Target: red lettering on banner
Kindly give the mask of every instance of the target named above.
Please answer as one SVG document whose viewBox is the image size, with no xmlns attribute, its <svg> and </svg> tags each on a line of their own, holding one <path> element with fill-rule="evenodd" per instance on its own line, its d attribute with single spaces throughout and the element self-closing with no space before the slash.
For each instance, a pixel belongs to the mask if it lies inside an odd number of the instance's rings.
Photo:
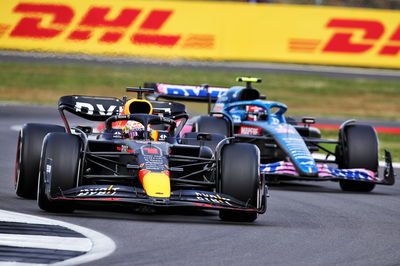
<svg viewBox="0 0 400 266">
<path fill-rule="evenodd" d="M 131 9 L 127 8 L 122 10 L 116 18 L 112 19 L 107 19 L 106 17 L 112 8 L 92 7 L 85 16 L 79 24 L 79 26 L 92 28 L 93 29 L 77 30 L 73 31 L 69 36 L 68 39 L 75 40 L 86 40 L 91 38 L 93 30 L 97 28 L 104 28 L 108 29 L 102 36 L 100 39 L 101 42 L 105 42 L 114 43 L 119 41 L 123 36 L 123 30 L 121 33 L 121 29 L 125 29 L 130 27 L 133 22 L 134 22 L 141 11 L 140 9 Z M 112 29 L 118 29 L 116 30 L 109 30 Z"/>
<path fill-rule="evenodd" d="M 177 43 L 180 38 L 180 36 L 167 35 L 151 34 L 142 34 L 138 33 L 133 35 L 132 39 L 133 43 L 138 44 L 156 45 L 163 46 L 173 46 Z"/>
<path fill-rule="evenodd" d="M 132 36 L 131 41 L 135 44 L 149 45 L 168 46 L 175 46 L 181 37 L 180 35 L 168 35 L 149 33 L 137 33 Z M 159 31 L 172 14 L 174 12 L 171 10 L 152 10 L 145 20 L 141 25 L 139 29 L 149 31 Z"/>
<path fill-rule="evenodd" d="M 384 55 L 388 55 L 393 56 L 399 54 L 400 50 L 400 46 L 396 45 L 388 45 L 384 46 L 380 51 L 379 54 Z"/>
<path fill-rule="evenodd" d="M 392 56 L 399 54 L 400 50 L 400 43 L 397 44 L 399 45 L 386 45 L 380 50 L 379 54 L 383 55 L 387 55 Z M 390 39 L 388 40 L 391 41 L 400 42 L 400 26 L 399 26 L 392 35 Z"/>
<path fill-rule="evenodd" d="M 339 19 L 332 19 L 327 26 L 329 28 L 336 28 L 347 29 L 360 30 L 364 31 L 362 38 L 365 41 L 370 41 L 379 40 L 384 32 L 384 26 L 379 21 L 365 20 Z M 352 43 L 351 40 L 353 33 L 339 33 L 334 34 L 328 42 L 323 50 L 325 52 L 353 53 L 362 53 L 368 50 L 373 47 L 373 44 L 361 43 Z"/>
<path fill-rule="evenodd" d="M 147 30 L 159 30 L 171 15 L 173 12 L 170 10 L 153 10 L 147 17 L 143 23 L 141 24 L 140 29 Z"/>
<path fill-rule="evenodd" d="M 15 7 L 14 12 L 25 13 L 27 17 L 23 17 L 18 23 L 10 34 L 10 36 L 17 37 L 44 38 L 52 38 L 56 36 L 62 32 L 65 26 L 67 26 L 71 21 L 74 15 L 73 10 L 69 7 L 64 5 L 42 4 L 20 3 Z M 45 28 L 40 26 L 41 21 L 42 23 L 43 16 L 47 16 L 49 15 L 53 17 L 50 26 Z"/>
<path fill-rule="evenodd" d="M 66 34 L 66 40 L 83 41 L 87 41 L 93 38 L 96 31 L 102 31 L 98 38 L 98 43 L 106 43 L 110 44 L 117 43 L 126 37 L 127 32 L 133 32 L 129 39 L 133 45 L 172 47 L 176 46 L 182 38 L 181 48 L 202 49 L 211 49 L 214 45 L 214 35 L 191 34 L 183 38 L 181 34 L 165 34 L 162 30 L 174 13 L 174 10 L 164 10 L 156 9 L 150 10 L 143 16 L 143 20 L 137 23 L 140 14 L 145 12 L 145 9 L 135 8 L 123 8 L 114 11 L 112 6 L 92 6 L 86 10 L 79 10 L 84 12 L 82 17 L 74 17 L 74 6 L 58 4 L 50 4 L 30 3 L 26 2 L 24 3 L 17 3 L 13 11 L 24 15 L 11 30 L 9 37 L 26 38 L 50 39 L 58 36 L 62 33 Z M 0 36 L 6 34 L 7 30 L 10 26 L 6 25 L 0 25 Z M 138 24 L 137 28 L 132 28 L 134 23 Z M 70 29 L 66 32 L 66 27 L 74 27 Z M 79 21 L 76 25 L 73 21 Z"/>
</svg>

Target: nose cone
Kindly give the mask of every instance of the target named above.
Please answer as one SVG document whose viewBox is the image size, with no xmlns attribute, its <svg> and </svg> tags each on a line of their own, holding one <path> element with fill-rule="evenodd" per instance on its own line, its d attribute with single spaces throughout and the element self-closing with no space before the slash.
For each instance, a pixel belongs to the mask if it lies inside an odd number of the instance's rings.
<svg viewBox="0 0 400 266">
<path fill-rule="evenodd" d="M 160 197 L 164 198 L 166 197 L 170 197 L 171 191 L 169 173 L 168 171 L 156 172 L 152 172 L 148 170 L 140 170 L 139 175 L 140 180 L 142 183 L 143 187 L 146 192 L 148 196 L 155 197 Z"/>
</svg>

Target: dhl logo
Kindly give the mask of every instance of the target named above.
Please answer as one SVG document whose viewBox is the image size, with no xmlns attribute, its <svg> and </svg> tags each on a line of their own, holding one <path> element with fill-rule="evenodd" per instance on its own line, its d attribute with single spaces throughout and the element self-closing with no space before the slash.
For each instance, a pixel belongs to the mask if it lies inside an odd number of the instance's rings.
<svg viewBox="0 0 400 266">
<path fill-rule="evenodd" d="M 395 56 L 399 54 L 400 50 L 400 25 L 389 35 L 389 39 L 382 45 L 377 43 L 382 40 L 385 33 L 385 26 L 380 21 L 374 20 L 341 19 L 338 18 L 334 18 L 327 23 L 326 28 L 331 29 L 335 31 L 328 41 L 324 43 L 320 40 L 312 39 L 289 39 L 289 50 L 293 52 L 306 52 L 310 53 L 316 51 L 319 47 L 322 53 L 336 53 L 357 54 L 361 54 L 366 52 L 377 46 L 378 50 L 378 55 L 385 56 Z M 356 36 L 361 31 L 361 38 Z"/>
<path fill-rule="evenodd" d="M 102 30 L 102 34 L 98 38 L 98 43 L 112 44 L 120 42 L 122 39 L 128 37 L 130 42 L 134 45 L 155 45 L 165 47 L 173 47 L 178 45 L 183 48 L 198 48 L 209 49 L 213 47 L 214 43 L 214 36 L 207 34 L 189 34 L 187 37 L 180 34 L 164 34 L 160 33 L 162 29 L 171 18 L 175 10 L 162 10 L 160 9 L 146 10 L 139 8 L 123 8 L 116 12 L 113 7 L 95 6 L 89 7 L 85 14 L 80 18 L 78 18 L 79 23 L 74 27 L 73 20 L 77 20 L 75 11 L 71 6 L 60 4 L 49 4 L 29 3 L 25 2 L 17 5 L 12 12 L 22 14 L 22 18 L 17 23 L 10 31 L 9 37 L 14 38 L 50 39 L 59 37 L 63 34 L 67 33 L 65 39 L 72 41 L 77 41 L 84 42 L 96 37 L 95 32 Z M 127 36 L 127 31 L 135 28 L 134 33 Z M 145 19 L 138 19 L 141 15 Z M 3 25 L 3 33 L 6 32 Z"/>
</svg>

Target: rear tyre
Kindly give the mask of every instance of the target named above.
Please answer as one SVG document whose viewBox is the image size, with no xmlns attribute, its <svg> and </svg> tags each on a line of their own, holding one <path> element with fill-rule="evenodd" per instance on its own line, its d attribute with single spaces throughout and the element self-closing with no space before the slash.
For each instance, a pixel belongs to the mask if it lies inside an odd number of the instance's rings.
<svg viewBox="0 0 400 266">
<path fill-rule="evenodd" d="M 226 136 L 230 136 L 230 131 L 229 122 L 222 118 L 220 118 L 209 116 L 200 116 L 194 124 L 194 128 L 196 132 L 215 133 L 220 134 Z"/>
<path fill-rule="evenodd" d="M 74 210 L 74 206 L 69 203 L 56 200 L 53 199 L 62 196 L 61 190 L 62 191 L 76 187 L 77 185 L 80 163 L 81 142 L 78 136 L 65 133 L 51 133 L 46 136 L 43 145 L 43 151 L 41 159 L 39 178 L 38 195 L 37 199 L 39 207 L 44 210 L 50 212 L 71 212 Z"/>
<path fill-rule="evenodd" d="M 15 170 L 14 182 L 16 194 L 21 197 L 32 199 L 36 198 L 41 149 L 43 140 L 48 133 L 53 132 L 65 132 L 65 128 L 57 125 L 39 124 L 30 123 L 24 125 L 19 134 L 17 146 Z"/>
<path fill-rule="evenodd" d="M 227 145 L 223 148 L 221 156 L 221 185 L 220 189 L 221 193 L 231 196 L 254 207 L 258 207 L 259 203 L 258 202 L 260 195 L 264 195 L 263 188 L 259 173 L 260 152 L 258 148 L 254 145 L 243 143 L 235 143 Z M 227 210 L 220 210 L 219 215 L 220 219 L 225 221 L 248 222 L 252 222 L 256 220 L 257 216 L 257 212 Z"/>
<path fill-rule="evenodd" d="M 376 172 L 378 171 L 378 139 L 375 131 L 372 126 L 364 125 L 348 125 L 342 129 L 339 136 L 339 140 L 341 144 L 337 146 L 336 155 L 338 164 L 340 169 L 364 168 Z M 348 191 L 369 192 L 373 190 L 376 184 L 362 181 L 344 180 L 339 180 L 341 190 Z"/>
</svg>

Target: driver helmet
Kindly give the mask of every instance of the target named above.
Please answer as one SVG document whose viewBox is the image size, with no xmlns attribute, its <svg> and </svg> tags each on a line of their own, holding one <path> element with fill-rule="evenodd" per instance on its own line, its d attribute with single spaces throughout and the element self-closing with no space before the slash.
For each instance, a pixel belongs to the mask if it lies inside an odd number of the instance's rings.
<svg viewBox="0 0 400 266">
<path fill-rule="evenodd" d="M 250 121 L 266 120 L 267 114 L 266 109 L 258 106 L 250 105 L 248 106 L 246 106 L 247 120 Z"/>
<path fill-rule="evenodd" d="M 124 127 L 122 128 L 123 138 L 126 138 L 134 140 L 135 139 L 144 139 L 144 127 L 140 122 L 134 121 L 127 121 Z M 158 139 L 158 135 L 159 135 L 157 130 L 153 130 L 150 126 L 148 126 L 148 130 L 150 138 L 153 140 L 157 141 Z"/>
<path fill-rule="evenodd" d="M 122 128 L 123 138 L 135 139 L 139 139 L 143 138 L 144 128 L 144 127 L 140 122 L 134 121 L 127 121 L 125 125 Z"/>
</svg>

